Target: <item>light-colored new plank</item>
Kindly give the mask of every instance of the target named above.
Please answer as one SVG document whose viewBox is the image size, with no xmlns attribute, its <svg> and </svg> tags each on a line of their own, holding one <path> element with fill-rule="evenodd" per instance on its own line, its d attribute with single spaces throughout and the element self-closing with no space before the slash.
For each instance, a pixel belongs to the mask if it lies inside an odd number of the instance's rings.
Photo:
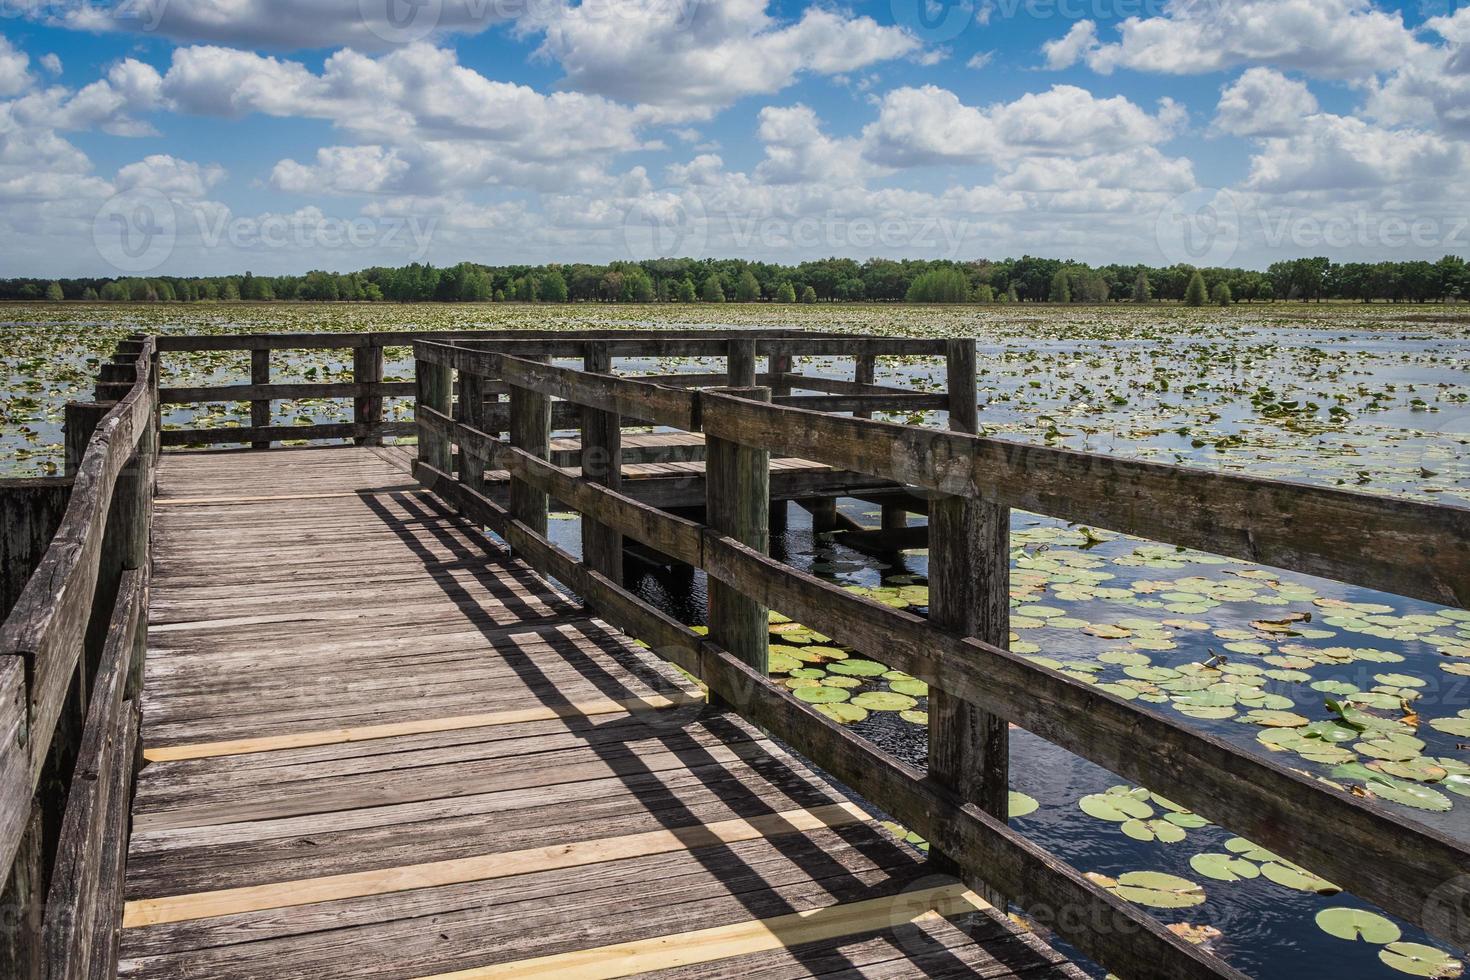
<svg viewBox="0 0 1470 980">
<path fill-rule="evenodd" d="M 871 817 L 850 802 L 821 807 L 668 829 L 620 837 L 562 843 L 516 851 L 310 879 L 127 902 L 122 926 L 131 928 L 449 885 L 628 859 L 662 853 L 866 822 Z"/>
<path fill-rule="evenodd" d="M 990 907 L 980 897 L 958 881 L 921 890 L 711 928 L 436 975 L 422 980 L 528 980 L 545 977 L 560 980 L 610 980 L 660 970 L 676 968 L 915 924 L 921 924 Z"/>
<path fill-rule="evenodd" d="M 672 699 L 656 695 L 651 697 L 583 702 L 561 706 L 549 706 L 384 724 L 305 732 L 282 735 L 145 749 L 144 756 L 150 763 L 246 754 L 460 730 L 577 717 L 587 717 L 646 709 L 660 710 L 703 702 L 703 697 Z"/>
</svg>

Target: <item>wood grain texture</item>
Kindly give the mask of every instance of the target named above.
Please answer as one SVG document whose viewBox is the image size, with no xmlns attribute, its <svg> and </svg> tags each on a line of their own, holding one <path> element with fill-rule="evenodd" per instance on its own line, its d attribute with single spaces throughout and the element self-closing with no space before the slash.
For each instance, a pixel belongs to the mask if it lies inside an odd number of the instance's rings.
<svg viewBox="0 0 1470 980">
<path fill-rule="evenodd" d="M 161 464 L 151 636 L 143 708 L 145 749 L 154 759 L 139 778 L 129 865 L 129 912 L 118 963 L 122 977 L 295 977 L 428 975 L 638 942 L 892 896 L 926 877 L 925 864 L 797 760 L 737 718 L 712 712 L 689 681 L 565 598 L 474 530 L 481 523 L 604 612 L 697 669 L 700 638 L 640 602 L 445 471 L 414 461 L 418 475 L 446 496 L 401 492 L 402 473 L 374 449 L 166 455 Z M 1029 946 L 1006 922 L 994 921 L 978 941 L 957 930 L 911 954 L 922 968 L 990 964 L 986 977 L 1067 975 L 1064 958 Z M 828 972 L 830 941 L 765 950 L 732 945 L 720 969 L 751 961 Z M 860 975 L 890 976 L 907 955 L 902 932 L 876 922 L 854 967 Z M 208 498 L 211 484 L 236 488 L 236 501 L 171 506 L 166 501 Z M 226 525 L 232 566 L 203 577 Z M 634 508 L 618 509 L 631 527 L 654 519 Z M 538 459 L 526 473 L 556 470 Z"/>
</svg>

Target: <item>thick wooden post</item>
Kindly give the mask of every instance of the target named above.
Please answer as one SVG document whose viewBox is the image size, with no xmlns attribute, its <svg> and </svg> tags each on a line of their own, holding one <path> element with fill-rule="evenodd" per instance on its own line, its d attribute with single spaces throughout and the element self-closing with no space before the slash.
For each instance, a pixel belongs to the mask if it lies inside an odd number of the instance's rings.
<svg viewBox="0 0 1470 980">
<path fill-rule="evenodd" d="M 905 530 L 908 526 L 908 509 L 902 505 L 886 503 L 881 505 L 881 529 L 885 531 Z"/>
<path fill-rule="evenodd" d="M 876 356 L 871 354 L 862 354 L 857 356 L 855 360 L 854 381 L 858 383 L 871 385 L 876 383 Z M 872 419 L 872 411 L 858 411 L 853 413 L 855 417 Z"/>
<path fill-rule="evenodd" d="M 622 435 L 621 418 L 617 413 L 598 410 L 584 406 L 581 410 L 581 467 L 584 480 L 616 490 L 621 488 Z M 623 564 L 623 539 L 620 533 L 584 514 L 581 523 L 583 558 L 585 564 L 617 584 L 622 584 Z M 607 343 L 590 341 L 586 346 L 584 357 L 584 371 L 605 374 L 612 373 L 612 360 Z"/>
<path fill-rule="evenodd" d="M 7 616 L 47 549 L 59 526 L 70 498 L 71 481 L 64 477 L 0 479 L 0 621 Z"/>
<path fill-rule="evenodd" d="M 772 398 L 787 396 L 791 394 L 792 388 L 786 377 L 794 371 L 794 358 L 789 354 L 773 354 L 768 359 L 768 372 L 770 376 L 770 383 Z"/>
<path fill-rule="evenodd" d="M 720 532 L 764 553 L 769 549 L 770 450 L 709 437 L 706 448 L 706 508 L 708 524 Z M 708 583 L 708 616 L 711 641 L 725 648 L 764 676 L 768 666 L 768 612 L 766 607 L 711 577 Z M 762 401 L 770 400 L 770 389 L 759 387 L 723 390 L 727 393 Z"/>
<path fill-rule="evenodd" d="M 432 409 L 448 417 L 451 412 L 451 369 L 446 366 L 426 361 L 416 361 L 416 408 L 423 407 Z M 418 441 L 417 459 L 445 473 L 451 472 L 452 463 L 450 442 L 427 424 L 421 421 L 417 427 Z"/>
<path fill-rule="evenodd" d="M 931 621 L 957 633 L 975 637 L 1004 649 L 1009 643 L 1009 508 L 963 497 L 941 496 L 931 501 L 929 523 L 929 580 Z M 933 688 L 929 696 L 929 769 L 931 776 L 1000 820 L 1007 819 L 1009 788 L 1009 738 L 1007 721 Z M 975 394 L 976 359 L 975 340 L 956 340 L 948 343 L 947 362 L 951 429 L 973 433 L 979 428 Z M 952 862 L 937 854 L 941 866 L 952 870 Z M 966 869 L 973 875 L 983 875 L 983 869 Z M 987 895 L 994 904 L 1004 896 Z"/>
<path fill-rule="evenodd" d="M 753 388 L 756 383 L 756 358 L 754 338 L 733 338 L 728 341 L 727 360 L 727 385 L 732 388 Z"/>
<path fill-rule="evenodd" d="M 510 389 L 510 440 L 512 445 L 543 459 L 549 459 L 551 424 L 551 401 L 547 395 L 512 385 Z M 512 476 L 510 488 L 510 510 L 513 517 L 544 537 L 548 530 L 548 498 L 547 494 Z"/>
<path fill-rule="evenodd" d="M 822 497 L 805 501 L 804 506 L 812 516 L 812 528 L 815 533 L 824 533 L 831 532 L 837 529 L 838 523 L 836 497 Z"/>
<path fill-rule="evenodd" d="M 270 381 L 270 350 L 265 348 L 250 350 L 250 382 L 252 386 L 268 385 Z M 272 422 L 272 403 L 270 399 L 256 399 L 251 401 L 250 422 L 252 428 L 267 428 Z M 271 444 L 269 439 L 252 441 L 251 446 L 255 449 L 269 449 Z"/>
<path fill-rule="evenodd" d="M 458 416 L 461 422 L 477 430 L 486 431 L 485 390 L 486 380 L 483 376 L 461 371 L 460 375 L 459 396 L 460 402 Z M 459 478 L 466 486 L 480 493 L 484 493 L 484 474 L 486 467 L 484 461 L 468 452 L 461 445 L 459 457 Z"/>
<path fill-rule="evenodd" d="M 383 397 L 378 394 L 359 394 L 354 401 L 354 422 L 369 426 L 368 434 L 354 439 L 355 445 L 382 446 L 383 439 L 380 429 L 383 422 Z M 384 352 L 382 347 L 370 342 L 367 346 L 353 348 L 353 373 L 354 383 L 359 385 L 378 384 L 382 382 L 384 373 Z"/>
<path fill-rule="evenodd" d="M 89 442 L 99 423 L 114 406 L 112 402 L 67 402 L 64 409 L 64 471 L 67 476 L 75 476 Z"/>
</svg>

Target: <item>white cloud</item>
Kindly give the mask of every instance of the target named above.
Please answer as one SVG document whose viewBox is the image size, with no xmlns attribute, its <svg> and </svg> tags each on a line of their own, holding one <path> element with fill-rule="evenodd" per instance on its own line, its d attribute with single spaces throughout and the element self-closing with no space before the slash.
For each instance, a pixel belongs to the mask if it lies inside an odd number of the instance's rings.
<svg viewBox="0 0 1470 980">
<path fill-rule="evenodd" d="M 432 37 L 478 33 L 509 18 L 501 13 L 518 5 L 488 2 L 436 2 L 394 7 L 388 0 L 366 3 L 355 0 L 120 0 L 111 2 L 77 4 L 60 21 L 67 26 L 86 31 L 141 31 L 188 43 L 201 42 L 291 50 L 348 46 L 363 50 L 382 50 L 397 44 Z"/>
<path fill-rule="evenodd" d="M 0 97 L 6 97 L 18 94 L 28 88 L 33 83 L 29 70 L 29 57 L 25 52 L 15 48 L 8 38 L 0 34 Z"/>
<path fill-rule="evenodd" d="M 1380 188 L 1398 184 L 1429 183 L 1465 173 L 1466 157 L 1464 147 L 1431 133 L 1411 130 L 1386 130 L 1355 118 L 1321 114 L 1307 118 L 1293 135 L 1263 139 L 1260 152 L 1252 157 L 1246 189 L 1276 193 L 1308 192 L 1323 193 L 1341 189 Z"/>
<path fill-rule="evenodd" d="M 1152 115 L 1122 96 L 1099 99 L 1084 89 L 1058 84 L 1045 92 L 1027 94 L 1012 102 L 981 108 L 966 105 L 951 91 L 930 85 L 919 88 L 901 88 L 888 93 L 881 102 L 878 119 L 863 130 L 864 152 L 873 162 L 898 167 L 943 163 L 998 163 L 1019 154 L 1051 154 L 1084 156 L 1168 141 L 1184 120 L 1183 108 L 1169 99 L 1161 99 L 1158 112 Z"/>
<path fill-rule="evenodd" d="M 1043 46 L 1049 68 L 1067 67 L 1082 58 L 1093 70 L 1106 73 L 1118 68 L 1170 74 L 1202 74 L 1239 65 L 1268 65 L 1332 78 L 1357 79 L 1366 73 L 1388 71 L 1421 54 L 1422 46 L 1403 23 L 1401 13 L 1380 10 L 1369 0 L 1230 0 L 1224 3 L 1195 0 L 1169 0 L 1161 17 L 1129 17 L 1118 26 L 1119 42 L 1098 43 L 1095 25 L 1086 20 L 1073 25 L 1066 36 Z"/>
<path fill-rule="evenodd" d="M 1256 67 L 1248 70 L 1222 91 L 1212 129 L 1217 132 L 1241 136 L 1283 136 L 1299 129 L 1304 118 L 1318 111 L 1318 102 L 1304 83 L 1290 79 L 1271 69 Z"/>
<path fill-rule="evenodd" d="M 995 55 L 995 51 L 986 51 L 984 52 L 978 52 L 967 61 L 966 67 L 975 70 L 983 69 L 991 63 Z"/>
<path fill-rule="evenodd" d="M 304 165 L 289 159 L 280 161 L 273 170 L 270 181 L 275 188 L 289 192 L 351 194 L 381 193 L 402 178 L 410 167 L 395 150 L 376 145 L 324 147 L 317 151 L 315 165 Z"/>
<path fill-rule="evenodd" d="M 522 27 L 546 31 L 540 53 L 562 63 L 569 88 L 657 108 L 659 118 L 669 120 L 705 118 L 747 95 L 773 93 L 787 86 L 804 70 L 831 76 L 916 52 L 920 42 L 899 28 L 882 26 L 869 17 L 851 17 L 820 7 L 809 7 L 796 23 L 781 23 L 766 13 L 767 0 L 705 0 L 683 4 L 662 0 L 628 0 L 614 4 L 587 3 L 557 6 L 541 23 Z"/>
<path fill-rule="evenodd" d="M 1431 18 L 1424 26 L 1444 39 L 1442 45 L 1425 47 L 1418 56 L 1403 63 L 1386 79 L 1370 81 L 1365 111 L 1370 116 L 1384 123 L 1432 125 L 1457 138 L 1470 138 L 1470 7 L 1465 7 L 1448 17 Z"/>
<path fill-rule="evenodd" d="M 205 198 L 208 192 L 227 176 L 224 168 L 216 164 L 204 165 L 175 158 L 165 154 L 155 154 L 120 169 L 114 182 L 116 191 L 153 190 L 175 200 L 197 200 Z"/>
<path fill-rule="evenodd" d="M 40 63 L 45 70 L 53 75 L 58 75 L 62 73 L 63 69 L 63 65 L 59 56 L 54 53 L 48 53 L 39 59 Z"/>
<path fill-rule="evenodd" d="M 1048 69 L 1059 70 L 1072 66 L 1085 55 L 1098 47 L 1095 23 L 1090 20 L 1082 20 L 1073 24 L 1066 34 L 1061 38 L 1044 43 L 1042 49 Z"/>
</svg>

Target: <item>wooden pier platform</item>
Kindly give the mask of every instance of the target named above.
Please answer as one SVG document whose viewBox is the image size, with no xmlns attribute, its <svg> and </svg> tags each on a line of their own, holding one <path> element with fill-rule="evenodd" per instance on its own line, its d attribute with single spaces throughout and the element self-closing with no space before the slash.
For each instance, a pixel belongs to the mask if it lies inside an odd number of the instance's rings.
<svg viewBox="0 0 1470 980">
<path fill-rule="evenodd" d="M 694 685 L 506 555 L 436 497 L 418 487 L 397 450 L 365 447 L 164 455 L 159 462 L 141 743 L 147 763 L 138 780 L 128 858 L 119 975 L 126 977 L 749 977 L 1079 976 L 1066 959 L 930 865 L 809 768 L 736 716 L 709 708 Z"/>
</svg>

